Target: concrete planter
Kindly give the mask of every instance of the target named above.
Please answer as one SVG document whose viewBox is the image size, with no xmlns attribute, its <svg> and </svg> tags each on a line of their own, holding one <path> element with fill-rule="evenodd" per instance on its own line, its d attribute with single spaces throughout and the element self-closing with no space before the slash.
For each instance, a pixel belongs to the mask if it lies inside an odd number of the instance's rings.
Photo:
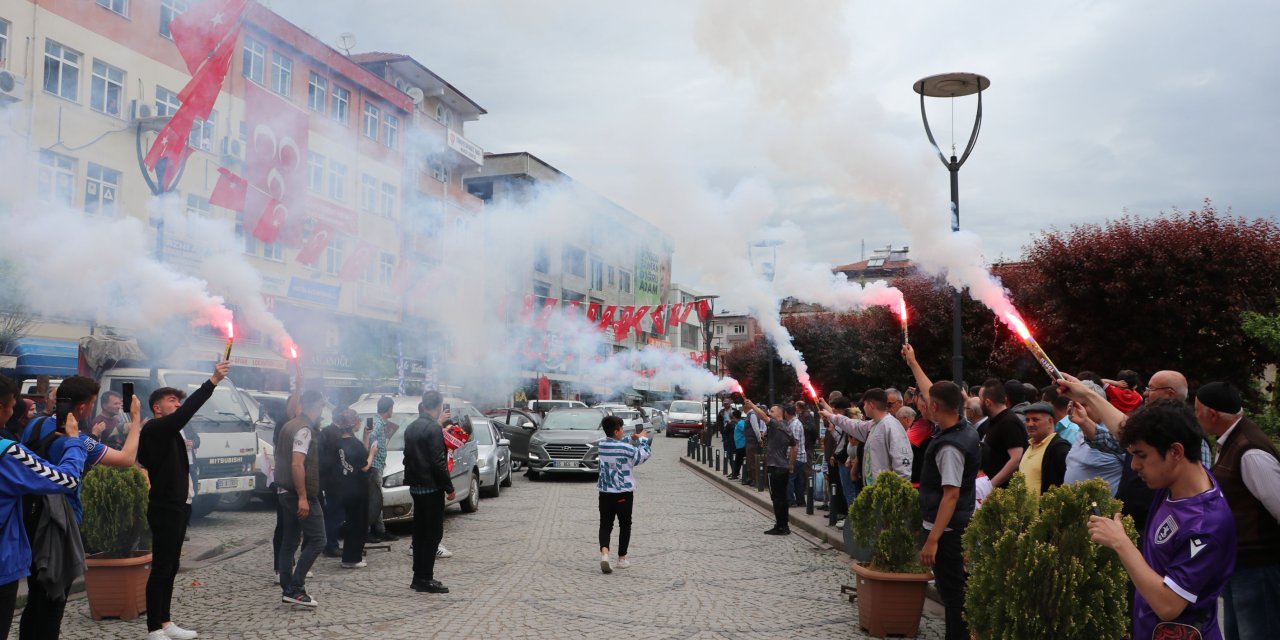
<svg viewBox="0 0 1280 640">
<path fill-rule="evenodd" d="M 91 616 L 95 621 L 106 618 L 116 618 L 124 620 L 133 620 L 146 611 L 145 588 L 151 569 L 152 553 L 139 551 L 133 558 L 105 558 L 90 556 L 86 557 L 85 588 L 89 603 Z"/>
<path fill-rule="evenodd" d="M 877 571 L 856 562 L 849 565 L 857 577 L 858 607 L 858 626 L 867 633 L 882 638 L 890 636 L 915 638 L 918 634 L 928 582 L 934 576 L 930 573 L 890 573 Z"/>
</svg>

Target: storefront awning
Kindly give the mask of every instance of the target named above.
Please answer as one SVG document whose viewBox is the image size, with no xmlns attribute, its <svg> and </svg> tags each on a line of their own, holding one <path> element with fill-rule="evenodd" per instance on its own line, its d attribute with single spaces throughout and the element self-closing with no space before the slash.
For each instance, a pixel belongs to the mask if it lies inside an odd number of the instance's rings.
<svg viewBox="0 0 1280 640">
<path fill-rule="evenodd" d="M 43 375 L 54 377 L 64 377 L 76 375 L 78 364 L 78 343 L 74 341 L 38 338 L 21 338 L 16 343 L 16 358 L 15 373 L 18 378 L 23 379 Z"/>
</svg>

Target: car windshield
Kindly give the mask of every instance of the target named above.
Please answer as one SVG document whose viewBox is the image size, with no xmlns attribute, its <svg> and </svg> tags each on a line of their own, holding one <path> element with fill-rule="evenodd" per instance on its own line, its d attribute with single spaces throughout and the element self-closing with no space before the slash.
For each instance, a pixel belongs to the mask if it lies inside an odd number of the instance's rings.
<svg viewBox="0 0 1280 640">
<path fill-rule="evenodd" d="M 598 411 L 578 410 L 560 410 L 548 414 L 542 425 L 543 430 L 595 430 L 600 428 L 601 415 Z"/>
<path fill-rule="evenodd" d="M 217 387 L 211 397 L 201 408 L 197 415 L 212 420 L 220 421 L 241 420 L 256 421 L 257 415 L 251 417 L 235 387 L 228 381 L 224 380 Z M 168 374 L 163 381 L 165 385 L 182 390 L 189 396 L 197 390 L 209 377 L 204 374 Z"/>
<path fill-rule="evenodd" d="M 702 413 L 703 409 L 702 403 L 690 401 L 677 401 L 671 403 L 670 410 L 673 413 Z"/>
<path fill-rule="evenodd" d="M 635 420 L 640 418 L 640 416 L 637 412 L 633 411 L 625 410 L 613 410 L 613 415 L 618 417 L 624 420 Z"/>
</svg>

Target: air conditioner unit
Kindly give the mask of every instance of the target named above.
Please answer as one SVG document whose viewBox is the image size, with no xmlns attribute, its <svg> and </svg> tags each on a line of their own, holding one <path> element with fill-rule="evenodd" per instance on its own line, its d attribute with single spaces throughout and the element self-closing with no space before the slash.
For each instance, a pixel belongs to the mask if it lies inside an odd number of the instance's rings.
<svg viewBox="0 0 1280 640">
<path fill-rule="evenodd" d="M 6 70 L 0 70 L 0 102 L 4 103 L 21 101 L 24 93 L 24 83 L 23 79 Z"/>
<path fill-rule="evenodd" d="M 154 116 L 152 105 L 136 100 L 131 101 L 130 116 L 130 123 L 141 126 L 143 131 L 159 132 L 169 120 L 169 117 L 163 116 Z"/>
<path fill-rule="evenodd" d="M 232 138 L 229 136 L 224 136 L 221 145 L 221 159 L 223 165 L 228 165 L 242 163 L 245 158 L 244 144 L 237 138 Z"/>
</svg>

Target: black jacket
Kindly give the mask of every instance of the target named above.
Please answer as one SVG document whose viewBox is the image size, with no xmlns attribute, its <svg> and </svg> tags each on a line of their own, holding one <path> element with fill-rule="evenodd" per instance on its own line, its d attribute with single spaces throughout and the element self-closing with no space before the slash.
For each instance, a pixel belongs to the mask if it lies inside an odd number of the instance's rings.
<svg viewBox="0 0 1280 640">
<path fill-rule="evenodd" d="M 406 428 L 404 439 L 404 482 L 411 487 L 420 487 L 440 490 L 446 493 L 454 491 L 448 467 L 447 454 L 441 426 L 435 419 L 423 413 Z"/>
<path fill-rule="evenodd" d="M 186 504 L 190 481 L 188 456 L 185 440 L 181 431 L 214 392 L 215 385 L 207 379 L 201 387 L 189 396 L 173 414 L 160 418 L 153 418 L 144 424 L 140 433 L 137 460 L 147 470 L 150 482 L 149 499 L 151 504 L 178 506 Z"/>
<path fill-rule="evenodd" d="M 1066 459 L 1072 447 L 1071 443 L 1056 435 L 1048 445 L 1042 459 L 1041 478 L 1041 486 L 1039 490 L 1041 494 L 1045 493 L 1053 486 L 1060 486 L 1064 483 L 1066 467 Z"/>
</svg>

